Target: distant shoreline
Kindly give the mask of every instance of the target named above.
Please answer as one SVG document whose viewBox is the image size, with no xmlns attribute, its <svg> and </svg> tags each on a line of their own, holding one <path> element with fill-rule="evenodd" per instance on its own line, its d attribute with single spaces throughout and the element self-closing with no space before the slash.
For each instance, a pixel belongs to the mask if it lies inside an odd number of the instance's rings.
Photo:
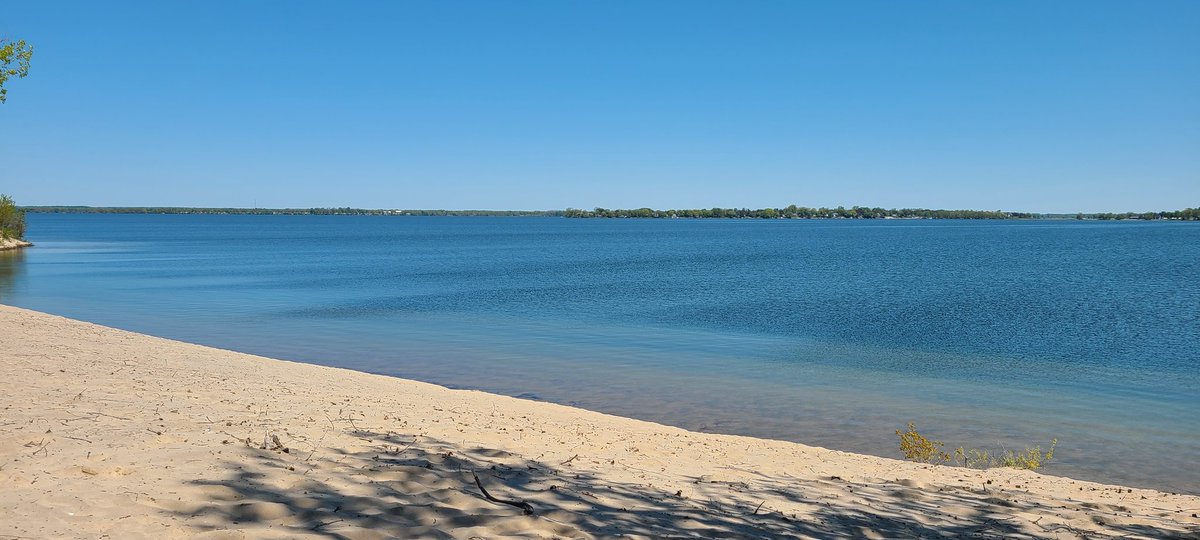
<svg viewBox="0 0 1200 540">
<path fill-rule="evenodd" d="M 754 209 L 742 208 L 680 209 L 659 210 L 647 208 L 629 209 L 611 209 L 597 208 L 590 210 L 568 208 L 564 210 L 446 210 L 333 208 L 222 208 L 180 207 L 102 207 L 80 206 L 24 206 L 22 210 L 31 213 L 90 214 L 188 214 L 211 215 L 348 215 L 413 216 L 513 217 L 617 218 L 668 219 L 985 219 L 989 220 L 1028 219 L 1087 220 L 1143 220 L 1200 221 L 1200 207 L 1172 211 L 1105 213 L 1038 213 L 972 210 L 919 209 L 912 208 L 891 209 L 860 207 L 813 208 L 791 205 L 786 207 Z"/>
</svg>

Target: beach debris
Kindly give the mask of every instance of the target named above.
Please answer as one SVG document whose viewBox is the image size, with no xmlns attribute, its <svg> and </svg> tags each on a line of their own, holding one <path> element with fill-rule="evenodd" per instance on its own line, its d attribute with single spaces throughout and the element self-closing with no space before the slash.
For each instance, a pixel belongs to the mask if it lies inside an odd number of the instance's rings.
<svg viewBox="0 0 1200 540">
<path fill-rule="evenodd" d="M 344 521 L 344 519 L 337 519 L 332 521 L 324 522 L 320 523 L 314 526 L 309 530 L 315 531 L 323 527 Z"/>
<path fill-rule="evenodd" d="M 532 505 L 526 501 L 508 500 L 496 498 L 489 493 L 483 485 L 478 475 L 472 470 L 472 475 L 477 486 L 480 490 L 482 494 L 487 500 L 516 507 L 522 509 L 524 515 L 531 515 L 535 512 Z"/>
<path fill-rule="evenodd" d="M 46 441 L 44 438 L 35 443 L 31 441 L 24 444 L 25 447 L 29 447 L 38 446 L 38 448 L 32 452 L 31 456 L 35 456 L 39 453 L 43 453 L 44 452 L 47 457 L 49 455 L 46 447 L 54 440 Z"/>
</svg>

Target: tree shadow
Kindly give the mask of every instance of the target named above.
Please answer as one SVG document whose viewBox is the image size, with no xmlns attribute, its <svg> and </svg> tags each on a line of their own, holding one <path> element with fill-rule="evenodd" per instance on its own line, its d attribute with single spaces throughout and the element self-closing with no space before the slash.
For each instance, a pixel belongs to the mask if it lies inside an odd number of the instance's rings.
<svg viewBox="0 0 1200 540">
<path fill-rule="evenodd" d="M 1181 538 L 1200 534 L 1140 525 L 1118 524 L 1107 516 L 1120 514 L 1121 508 L 1048 507 L 994 490 L 945 487 L 925 490 L 902 482 L 874 484 L 847 482 L 835 476 L 812 480 L 758 474 L 747 482 L 713 482 L 704 477 L 692 479 L 694 490 L 690 495 L 651 485 L 606 481 L 566 462 L 555 464 L 521 458 L 498 450 L 458 445 L 428 437 L 356 430 L 347 431 L 367 443 L 366 450 L 352 452 L 332 450 L 320 456 L 279 446 L 269 449 L 241 440 L 246 452 L 221 464 L 222 478 L 194 480 L 206 500 L 174 510 L 192 526 L 214 532 L 229 530 L 334 538 L 396 537 L 417 538 L 565 537 L 740 538 L 834 537 L 855 538 L 951 537 L 1026 538 L 1053 536 Z M 1092 520 L 1086 530 L 1070 524 L 1040 525 L 1041 520 L 1017 519 L 1016 515 L 1060 516 L 1073 512 Z M 519 507 L 487 499 L 476 484 L 474 473 L 493 498 L 531 503 L 533 513 L 527 516 Z M 774 510 L 775 506 L 806 509 L 789 514 Z"/>
</svg>

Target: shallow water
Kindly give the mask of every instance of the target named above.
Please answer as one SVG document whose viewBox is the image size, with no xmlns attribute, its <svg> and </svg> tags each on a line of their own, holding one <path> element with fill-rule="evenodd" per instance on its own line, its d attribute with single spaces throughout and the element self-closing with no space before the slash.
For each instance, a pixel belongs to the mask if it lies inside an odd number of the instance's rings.
<svg viewBox="0 0 1200 540">
<path fill-rule="evenodd" d="M 31 215 L 28 220 L 33 249 L 0 254 L 0 302 L 166 337 L 270 356 L 301 360 L 563 403 L 696 429 L 785 439 L 851 451 L 897 457 L 895 430 L 910 421 L 950 446 L 1024 447 L 1058 438 L 1058 451 L 1048 473 L 1200 494 L 1200 425 L 1200 224 L 1175 222 L 608 220 L 361 216 Z"/>
</svg>

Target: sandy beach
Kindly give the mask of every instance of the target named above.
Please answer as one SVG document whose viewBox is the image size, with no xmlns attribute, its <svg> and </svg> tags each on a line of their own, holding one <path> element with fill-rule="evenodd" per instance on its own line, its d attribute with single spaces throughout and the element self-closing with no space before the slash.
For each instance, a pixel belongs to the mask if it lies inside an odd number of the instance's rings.
<svg viewBox="0 0 1200 540">
<path fill-rule="evenodd" d="M 769 440 L 699 433 L 567 407 L 345 370 L 270 359 L 142 335 L 0 305 L 0 361 L 7 384 L 0 405 L 0 538 L 283 538 L 306 537 L 352 538 L 831 537 L 899 538 L 918 537 L 1200 537 L 1200 497 L 1092 483 L 1010 469 L 973 470 L 923 465 Z"/>
</svg>

